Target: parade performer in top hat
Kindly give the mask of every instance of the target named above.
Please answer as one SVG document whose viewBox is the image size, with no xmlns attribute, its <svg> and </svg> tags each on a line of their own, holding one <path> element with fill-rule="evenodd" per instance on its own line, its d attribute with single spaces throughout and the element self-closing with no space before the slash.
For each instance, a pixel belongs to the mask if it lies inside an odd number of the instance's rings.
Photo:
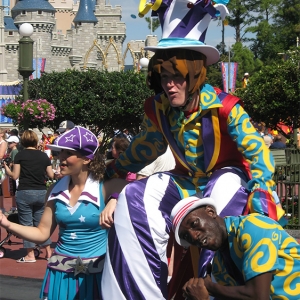
<svg viewBox="0 0 300 300">
<path fill-rule="evenodd" d="M 163 31 L 162 38 L 156 47 L 145 47 L 155 52 L 148 66 L 148 85 L 159 94 L 145 101 L 145 115 L 141 131 L 132 141 L 128 149 L 107 167 L 108 177 L 122 176 L 129 171 L 135 173 L 164 153 L 169 145 L 176 160 L 176 166 L 173 171 L 155 174 L 145 179 L 133 182 L 125 187 L 119 197 L 114 216 L 114 224 L 109 231 L 108 246 L 102 283 L 103 299 L 166 299 L 175 296 L 167 291 L 167 280 L 168 270 L 166 251 L 171 229 L 170 212 L 177 202 L 184 198 L 195 194 L 199 197 L 213 197 L 220 207 L 220 216 L 246 214 L 252 212 L 257 212 L 282 222 L 283 210 L 276 206 L 273 194 L 275 184 L 272 179 L 274 168 L 274 160 L 263 140 L 252 125 L 240 99 L 211 86 L 206 83 L 206 67 L 217 62 L 220 54 L 216 48 L 203 44 L 210 19 L 218 16 L 225 17 L 227 10 L 223 4 L 213 4 L 208 0 L 152 0 L 147 3 L 142 0 L 140 10 L 141 16 L 151 7 L 158 14 Z M 200 268 L 199 276 L 204 276 L 206 264 L 214 257 L 212 251 L 202 251 L 199 264 Z"/>
</svg>

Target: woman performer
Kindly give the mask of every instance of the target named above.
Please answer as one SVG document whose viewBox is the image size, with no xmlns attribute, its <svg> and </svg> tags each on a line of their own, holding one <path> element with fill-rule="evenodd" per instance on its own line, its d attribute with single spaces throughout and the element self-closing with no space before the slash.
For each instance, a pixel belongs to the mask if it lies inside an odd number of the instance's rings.
<svg viewBox="0 0 300 300">
<path fill-rule="evenodd" d="M 0 225 L 11 232 L 24 239 L 40 244 L 49 238 L 57 226 L 59 226 L 59 238 L 53 254 L 49 260 L 40 295 L 42 299 L 52 300 L 65 299 L 71 300 L 76 299 L 102 299 L 100 287 L 102 272 L 106 249 L 107 231 L 99 226 L 99 220 L 100 214 L 113 193 L 120 192 L 127 182 L 122 179 L 103 181 L 105 166 L 104 159 L 98 151 L 98 144 L 97 138 L 91 131 L 79 126 L 75 126 L 74 128 L 66 132 L 57 139 L 54 145 L 49 145 L 50 148 L 59 152 L 61 178 L 56 184 L 51 186 L 46 194 L 47 203 L 41 221 L 37 227 L 22 226 L 8 221 L 0 211 Z M 107 213 L 102 216 L 102 221 L 109 226 L 111 216 Z M 114 209 L 116 199 L 109 202 L 106 208 L 108 213 L 110 205 Z"/>
</svg>

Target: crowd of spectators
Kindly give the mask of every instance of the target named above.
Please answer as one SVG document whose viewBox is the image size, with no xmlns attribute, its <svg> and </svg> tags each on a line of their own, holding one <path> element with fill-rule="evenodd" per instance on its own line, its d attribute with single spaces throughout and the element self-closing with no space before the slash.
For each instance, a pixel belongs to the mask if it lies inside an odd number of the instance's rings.
<svg viewBox="0 0 300 300">
<path fill-rule="evenodd" d="M 253 125 L 264 140 L 266 146 L 270 149 L 283 149 L 287 148 L 287 143 L 288 141 L 286 137 L 285 137 L 280 133 L 276 130 L 273 130 L 269 128 L 267 128 L 264 122 L 253 122 Z M 290 129 L 286 129 L 289 131 L 288 134 L 290 133 Z"/>
</svg>

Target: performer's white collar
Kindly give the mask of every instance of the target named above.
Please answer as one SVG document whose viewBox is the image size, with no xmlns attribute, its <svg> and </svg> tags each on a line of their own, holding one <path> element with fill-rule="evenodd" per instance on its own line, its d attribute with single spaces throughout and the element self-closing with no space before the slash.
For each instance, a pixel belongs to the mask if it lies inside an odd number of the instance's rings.
<svg viewBox="0 0 300 300">
<path fill-rule="evenodd" d="M 94 180 L 89 176 L 85 184 L 84 189 L 79 197 L 78 201 L 87 201 L 92 203 L 98 207 L 100 207 L 100 199 L 99 182 Z M 51 192 L 50 196 L 48 197 L 48 201 L 55 200 L 60 200 L 67 204 L 69 204 L 70 194 L 68 189 L 71 178 L 70 176 L 65 176 L 59 180 L 54 187 Z"/>
</svg>

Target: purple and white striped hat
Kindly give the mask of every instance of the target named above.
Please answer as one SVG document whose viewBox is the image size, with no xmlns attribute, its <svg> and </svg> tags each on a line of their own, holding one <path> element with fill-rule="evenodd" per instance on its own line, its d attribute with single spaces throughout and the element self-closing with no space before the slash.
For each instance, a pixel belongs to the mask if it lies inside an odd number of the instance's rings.
<svg viewBox="0 0 300 300">
<path fill-rule="evenodd" d="M 75 126 L 74 128 L 66 132 L 60 136 L 55 140 L 55 144 L 48 144 L 47 147 L 52 150 L 59 151 L 63 149 L 71 150 L 79 152 L 82 155 L 90 159 L 93 159 L 95 153 L 98 148 L 99 144 L 96 136 L 89 130 L 83 127 L 79 126 Z"/>
<path fill-rule="evenodd" d="M 208 26 L 212 18 L 221 17 L 223 20 L 229 12 L 225 6 L 230 0 L 214 0 L 214 3 L 218 3 L 213 5 L 211 0 L 151 0 L 146 3 L 146 0 L 140 0 L 139 12 L 139 16 L 142 17 L 151 9 L 153 10 L 152 15 L 154 16 L 158 16 L 162 27 L 162 37 L 157 46 L 149 46 L 145 47 L 145 50 L 155 51 L 159 49 L 170 49 L 174 48 L 189 49 L 203 53 L 207 58 L 207 66 L 216 63 L 219 59 L 220 55 L 218 50 L 214 47 L 204 43 Z"/>
</svg>

